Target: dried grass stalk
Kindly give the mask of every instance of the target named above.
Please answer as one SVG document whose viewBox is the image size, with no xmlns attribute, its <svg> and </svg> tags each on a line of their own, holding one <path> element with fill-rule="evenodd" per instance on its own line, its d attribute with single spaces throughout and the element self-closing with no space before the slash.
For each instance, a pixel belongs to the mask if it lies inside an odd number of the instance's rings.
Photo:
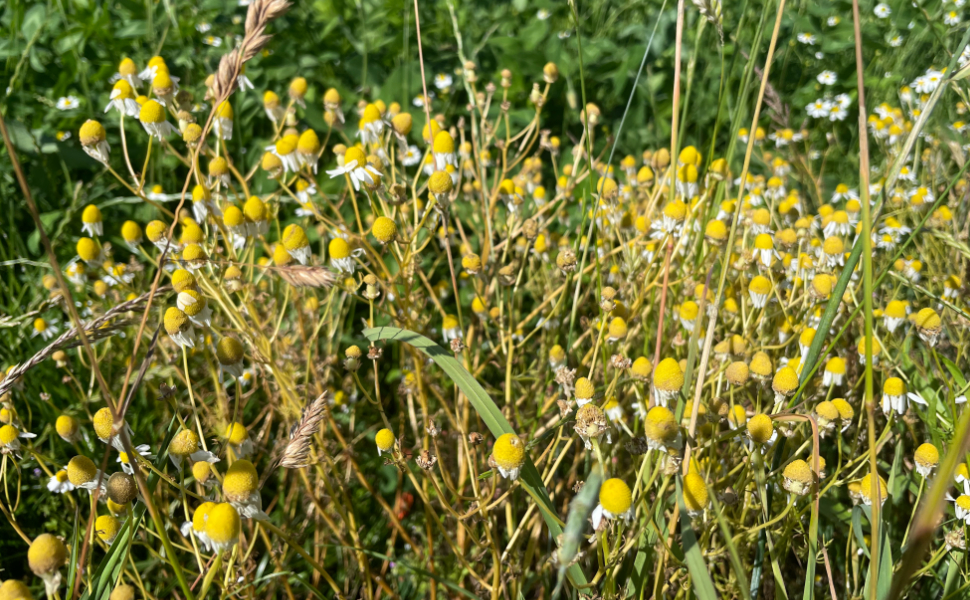
<svg viewBox="0 0 970 600">
<path fill-rule="evenodd" d="M 281 279 L 296 287 L 310 287 L 315 288 L 322 287 L 329 288 L 336 280 L 336 276 L 332 271 L 325 267 L 317 266 L 313 266 L 291 265 L 293 266 L 267 267 L 279 275 Z"/>
<path fill-rule="evenodd" d="M 148 292 L 136 298 L 117 305 L 100 317 L 91 321 L 84 325 L 85 333 L 92 342 L 116 333 L 133 322 L 126 321 L 105 326 L 111 319 L 122 313 L 142 309 L 147 302 L 152 292 Z M 14 385 L 15 381 L 27 371 L 52 355 L 55 351 L 80 345 L 80 341 L 72 339 L 78 336 L 77 329 L 72 327 L 24 363 L 14 366 L 4 379 L 0 383 L 0 395 L 4 394 Z M 158 288 L 157 293 L 164 293 L 171 290 L 171 286 L 166 285 Z"/>
<path fill-rule="evenodd" d="M 329 392 L 324 392 L 311 403 L 305 407 L 300 422 L 293 430 L 288 443 L 279 462 L 280 466 L 292 469 L 299 469 L 309 465 L 309 452 L 312 439 L 319 429 L 319 424 L 325 414 L 326 404 L 329 398 Z"/>
<path fill-rule="evenodd" d="M 216 98 L 226 97 L 235 88 L 237 79 L 243 64 L 252 58 L 267 45 L 272 36 L 265 34 L 265 29 L 269 22 L 285 13 L 291 5 L 285 0 L 253 0 L 248 9 L 245 25 L 245 34 L 242 41 L 238 47 L 222 57 L 218 68 L 216 80 L 213 86 L 213 91 Z"/>
</svg>

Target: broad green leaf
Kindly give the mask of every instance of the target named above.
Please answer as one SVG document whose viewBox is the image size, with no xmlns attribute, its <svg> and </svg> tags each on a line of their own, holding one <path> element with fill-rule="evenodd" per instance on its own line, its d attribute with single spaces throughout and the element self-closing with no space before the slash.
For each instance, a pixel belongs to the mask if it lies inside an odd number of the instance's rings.
<svg viewBox="0 0 970 600">
<path fill-rule="evenodd" d="M 389 341 L 406 343 L 422 351 L 434 361 L 467 397 L 478 414 L 494 436 L 498 437 L 506 433 L 516 433 L 499 409 L 476 380 L 452 354 L 431 340 L 414 332 L 394 327 L 378 327 L 366 329 L 361 333 L 370 341 Z M 519 479 L 522 486 L 536 502 L 552 537 L 557 540 L 562 533 L 561 522 L 542 482 L 541 477 L 528 454 Z M 574 585 L 585 586 L 587 581 L 579 565 L 574 564 L 568 570 L 568 575 Z"/>
</svg>

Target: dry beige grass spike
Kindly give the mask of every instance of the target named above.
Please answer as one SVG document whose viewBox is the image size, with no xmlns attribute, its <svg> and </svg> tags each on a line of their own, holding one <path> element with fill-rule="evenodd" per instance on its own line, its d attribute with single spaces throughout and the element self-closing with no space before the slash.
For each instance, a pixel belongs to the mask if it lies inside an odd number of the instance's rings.
<svg viewBox="0 0 970 600">
<path fill-rule="evenodd" d="M 289 266 L 269 267 L 269 269 L 275 272 L 285 281 L 291 285 L 297 287 L 307 287 L 316 288 L 321 287 L 328 288 L 336 281 L 336 275 L 329 269 L 325 267 L 317 266 L 287 265 Z"/>
<path fill-rule="evenodd" d="M 237 78 L 244 63 L 252 58 L 267 45 L 272 36 L 265 34 L 265 29 L 269 22 L 278 17 L 288 10 L 290 3 L 285 0 L 255 0 L 249 5 L 245 25 L 245 34 L 241 43 L 238 47 L 221 58 L 213 91 L 217 99 L 228 95 L 235 86 Z"/>
<path fill-rule="evenodd" d="M 287 445 L 280 460 L 279 465 L 285 468 L 297 469 L 309 466 L 309 451 L 312 438 L 319 429 L 319 424 L 325 413 L 326 404 L 329 398 L 329 392 L 324 392 L 304 409 L 300 422 L 293 430 Z"/>
</svg>

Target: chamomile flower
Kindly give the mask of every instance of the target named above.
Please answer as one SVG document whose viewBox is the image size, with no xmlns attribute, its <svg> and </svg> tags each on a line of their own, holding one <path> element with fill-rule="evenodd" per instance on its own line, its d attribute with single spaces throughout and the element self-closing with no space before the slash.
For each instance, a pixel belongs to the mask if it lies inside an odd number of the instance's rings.
<svg viewBox="0 0 970 600">
<path fill-rule="evenodd" d="M 124 447 L 121 439 L 121 435 L 126 434 L 130 440 L 131 430 L 125 421 L 121 421 L 119 426 L 115 427 L 114 419 L 111 410 L 105 407 L 98 410 L 93 417 L 93 426 L 96 434 L 101 441 L 110 445 L 120 452 L 124 452 Z"/>
<path fill-rule="evenodd" d="M 940 456 L 938 448 L 930 442 L 926 442 L 919 446 L 914 453 L 914 462 L 916 471 L 924 478 L 929 477 L 938 465 Z M 969 481 L 964 483 L 970 484 Z"/>
<path fill-rule="evenodd" d="M 407 146 L 406 150 L 400 154 L 401 163 L 406 167 L 410 167 L 416 165 L 422 161 L 422 154 L 417 145 Z"/>
<path fill-rule="evenodd" d="M 92 120 L 87 120 L 81 127 L 79 131 L 79 138 L 81 142 L 83 150 L 90 156 L 96 160 L 106 165 L 108 164 L 110 152 L 110 147 L 106 139 L 106 133 L 104 128 L 98 121 Z"/>
<path fill-rule="evenodd" d="M 180 528 L 181 534 L 186 537 L 193 534 L 205 547 L 207 551 L 211 551 L 211 543 L 205 531 L 208 514 L 211 509 L 217 505 L 215 503 L 206 501 L 199 505 L 193 513 L 192 520 L 183 522 Z"/>
<path fill-rule="evenodd" d="M 160 141 L 165 137 L 177 132 L 176 128 L 166 120 L 165 108 L 158 102 L 154 100 L 148 100 L 140 107 L 139 120 L 145 130 L 149 135 L 156 138 Z"/>
<path fill-rule="evenodd" d="M 306 108 L 305 100 L 305 96 L 308 90 L 307 80 L 303 77 L 295 77 L 290 83 L 288 89 L 288 95 L 294 102 L 303 108 Z"/>
<path fill-rule="evenodd" d="M 892 410 L 899 415 L 905 414 L 907 407 L 907 397 L 905 385 L 901 378 L 893 377 L 886 379 L 883 385 L 883 392 L 881 406 L 883 413 L 888 415 Z"/>
<path fill-rule="evenodd" d="M 215 115 L 213 121 L 213 127 L 216 134 L 221 140 L 231 140 L 233 132 L 233 109 L 228 100 L 224 100 L 216 109 Z"/>
<path fill-rule="evenodd" d="M 610 520 L 621 519 L 628 521 L 633 518 L 632 503 L 632 493 L 628 485 L 622 480 L 618 478 L 612 478 L 603 482 L 599 491 L 599 503 L 592 513 L 592 523 L 594 529 L 599 529 L 600 524 L 604 518 Z"/>
<path fill-rule="evenodd" d="M 111 81 L 115 82 L 119 80 L 124 80 L 133 88 L 138 86 L 141 81 L 137 73 L 137 68 L 134 62 L 131 58 L 125 57 L 120 61 L 117 72 L 111 77 Z"/>
<path fill-rule="evenodd" d="M 223 493 L 226 498 L 238 512 L 242 518 L 249 518 L 266 521 L 267 517 L 262 510 L 262 503 L 258 488 L 259 478 L 255 468 L 249 460 L 241 459 L 234 462 L 229 468 L 224 477 L 222 487 Z"/>
<path fill-rule="evenodd" d="M 55 105 L 58 110 L 65 111 L 76 109 L 80 106 L 80 99 L 75 96 L 71 95 L 72 96 L 61 97 L 56 101 Z"/>
<path fill-rule="evenodd" d="M 443 317 L 442 324 L 442 336 L 445 342 L 449 343 L 453 340 L 460 339 L 462 334 L 457 317 L 453 315 L 449 314 Z"/>
<path fill-rule="evenodd" d="M 183 429 L 176 434 L 169 445 L 168 451 L 169 457 L 175 467 L 181 470 L 183 466 L 183 461 L 190 458 L 194 462 L 205 462 L 214 463 L 220 461 L 213 453 L 203 450 L 200 446 L 200 439 L 197 433 L 189 429 Z"/>
<path fill-rule="evenodd" d="M 668 447 L 679 445 L 680 430 L 677 424 L 673 413 L 664 406 L 655 406 L 648 411 L 644 420 L 644 430 L 649 448 L 667 452 Z"/>
<path fill-rule="evenodd" d="M 658 405 L 666 407 L 669 401 L 678 395 L 684 383 L 684 374 L 678 361 L 669 357 L 660 361 L 654 370 L 653 381 L 654 396 Z"/>
<path fill-rule="evenodd" d="M 37 436 L 33 433 L 22 431 L 12 424 L 7 424 L 0 427 L 0 453 L 5 454 L 11 454 L 18 457 L 21 447 L 21 439 L 30 439 Z"/>
<path fill-rule="evenodd" d="M 747 435 L 750 442 L 757 445 L 770 447 L 777 438 L 777 432 L 775 431 L 772 419 L 768 415 L 762 414 L 756 414 L 748 420 L 746 425 Z"/>
<path fill-rule="evenodd" d="M 920 338 L 932 347 L 937 343 L 943 331 L 942 321 L 939 315 L 934 309 L 927 307 L 919 311 L 914 319 L 914 323 Z"/>
<path fill-rule="evenodd" d="M 786 466 L 783 473 L 783 487 L 790 493 L 797 496 L 806 495 L 810 490 L 815 477 L 807 462 L 801 459 L 795 459 Z"/>
<path fill-rule="evenodd" d="M 30 545 L 27 555 L 29 565 L 32 572 L 43 580 L 48 597 L 55 595 L 60 586 L 61 576 L 59 569 L 66 564 L 69 554 L 67 547 L 60 538 L 48 533 L 44 533 L 37 536 Z"/>
<path fill-rule="evenodd" d="M 878 3 L 874 9 L 874 13 L 877 18 L 884 19 L 889 17 L 892 13 L 891 9 L 887 4 L 883 3 Z"/>
<path fill-rule="evenodd" d="M 593 400 L 595 393 L 595 386 L 587 377 L 580 377 L 575 382 L 575 387 L 574 394 L 578 406 L 582 407 L 589 403 Z"/>
<path fill-rule="evenodd" d="M 163 321 L 166 332 L 172 340 L 182 347 L 194 347 L 195 343 L 195 333 L 192 322 L 186 314 L 182 310 L 177 307 L 170 307 L 166 310 Z"/>
<path fill-rule="evenodd" d="M 109 102 L 103 111 L 106 113 L 113 108 L 123 115 L 131 117 L 137 117 L 140 112 L 140 105 L 135 101 L 136 95 L 132 86 L 126 79 L 119 79 L 114 85 L 109 96 Z"/>
<path fill-rule="evenodd" d="M 209 327 L 211 324 L 211 316 L 212 312 L 205 297 L 200 294 L 196 289 L 186 289 L 178 294 L 177 299 L 177 307 L 188 317 L 192 324 L 198 327 Z"/>
<path fill-rule="evenodd" d="M 121 450 L 116 460 L 116 462 L 120 464 L 124 473 L 131 475 L 134 471 L 131 462 L 131 458 L 125 451 Z M 154 458 L 150 450 L 150 446 L 146 444 L 142 444 L 132 448 L 137 455 L 150 459 Z"/>
<path fill-rule="evenodd" d="M 365 251 L 361 248 L 352 248 L 348 242 L 342 237 L 335 237 L 328 243 L 328 253 L 331 265 L 338 271 L 352 276 L 355 271 L 356 265 L 355 258 L 362 256 Z"/>
<path fill-rule="evenodd" d="M 755 308 L 761 308 L 765 307 L 772 289 L 771 281 L 763 276 L 759 275 L 752 278 L 748 286 L 748 290 L 751 301 Z"/>
<path fill-rule="evenodd" d="M 375 441 L 378 453 L 379 457 L 384 453 L 388 453 L 392 452 L 396 441 L 394 434 L 390 429 L 384 428 L 378 431 L 375 437 Z"/>
<path fill-rule="evenodd" d="M 835 84 L 837 81 L 837 75 L 833 71 L 827 70 L 823 70 L 816 78 L 820 84 L 828 86 Z"/>
<path fill-rule="evenodd" d="M 860 491 L 863 503 L 868 506 L 872 505 L 874 498 L 873 493 L 873 479 L 871 474 L 867 474 L 860 482 Z M 885 502 L 888 496 L 888 489 L 885 481 L 881 477 L 877 475 L 878 483 L 878 500 L 881 506 Z"/>
<path fill-rule="evenodd" d="M 379 108 L 375 104 L 371 103 L 365 106 L 359 124 L 358 136 L 363 144 L 379 144 L 384 127 L 384 122 Z"/>
<path fill-rule="evenodd" d="M 346 174 L 350 178 L 355 190 L 359 190 L 362 183 L 366 185 L 373 185 L 381 176 L 380 172 L 368 163 L 366 154 L 359 146 L 351 146 L 346 151 L 343 158 L 343 166 L 326 172 L 332 179 Z"/>
<path fill-rule="evenodd" d="M 883 320 L 886 327 L 890 333 L 894 333 L 898 326 L 906 320 L 907 314 L 906 304 L 898 300 L 894 300 L 889 302 L 883 311 Z"/>
<path fill-rule="evenodd" d="M 209 543 L 207 545 L 219 553 L 225 553 L 233 548 L 238 541 L 241 527 L 240 514 L 232 503 L 221 503 L 210 507 L 204 516 L 205 527 L 204 532 Z"/>
<path fill-rule="evenodd" d="M 47 484 L 47 489 L 53 493 L 63 494 L 74 490 L 76 488 L 69 479 L 68 474 L 66 469 L 60 469 L 50 478 Z"/>
<path fill-rule="evenodd" d="M 591 451 L 592 447 L 592 440 L 598 441 L 605 435 L 608 443 L 612 443 L 610 426 L 604 411 L 594 403 L 590 402 L 581 406 L 577 411 L 574 429 L 583 441 L 586 449 Z"/>
<path fill-rule="evenodd" d="M 706 483 L 701 475 L 691 469 L 683 480 L 683 497 L 685 506 L 689 516 L 694 517 L 701 515 L 710 504 L 709 494 Z"/>
<path fill-rule="evenodd" d="M 95 520 L 94 531 L 104 543 L 110 546 L 120 532 L 121 528 L 121 521 L 112 515 L 101 515 Z"/>
<path fill-rule="evenodd" d="M 810 117 L 818 119 L 823 118 L 828 118 L 832 104 L 828 101 L 823 99 L 818 99 L 806 106 L 806 111 Z"/>
<path fill-rule="evenodd" d="M 36 337 L 38 336 L 45 340 L 52 340 L 60 331 L 56 321 L 49 321 L 39 317 L 33 320 L 33 330 L 30 337 Z"/>
<path fill-rule="evenodd" d="M 846 365 L 844 360 L 838 356 L 834 356 L 827 361 L 825 367 L 823 377 L 823 386 L 827 387 L 838 386 L 842 386 L 846 371 Z"/>
<path fill-rule="evenodd" d="M 291 256 L 303 265 L 307 264 L 311 256 L 311 250 L 308 239 L 304 231 L 299 225 L 291 224 L 284 229 L 282 236 L 282 245 Z"/>
<path fill-rule="evenodd" d="M 65 469 L 67 473 L 69 482 L 76 488 L 84 489 L 92 492 L 100 486 L 104 484 L 102 474 L 91 459 L 82 455 L 78 455 L 71 459 Z"/>
<path fill-rule="evenodd" d="M 219 363 L 220 375 L 220 381 L 225 373 L 238 380 L 242 377 L 243 371 L 244 348 L 241 342 L 235 337 L 227 335 L 221 338 L 216 345 L 215 351 L 217 359 Z"/>
<path fill-rule="evenodd" d="M 263 104 L 264 110 L 268 118 L 275 124 L 279 123 L 282 119 L 285 113 L 284 109 L 281 105 L 279 96 L 274 92 L 270 90 L 266 90 L 263 95 Z"/>
</svg>

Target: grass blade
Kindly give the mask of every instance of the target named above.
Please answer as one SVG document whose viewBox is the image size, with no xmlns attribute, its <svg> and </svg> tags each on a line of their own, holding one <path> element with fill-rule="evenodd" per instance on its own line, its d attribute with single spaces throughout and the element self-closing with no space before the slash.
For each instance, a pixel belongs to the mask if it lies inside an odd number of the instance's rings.
<svg viewBox="0 0 970 600">
<path fill-rule="evenodd" d="M 393 327 L 366 328 L 362 333 L 369 341 L 394 341 L 408 344 L 422 351 L 434 361 L 459 388 L 470 401 L 478 414 L 493 435 L 497 437 L 506 433 L 516 433 L 504 416 L 482 387 L 453 355 L 428 338 L 414 332 Z M 544 486 L 539 473 L 530 457 L 526 454 L 526 461 L 519 478 L 521 485 L 535 500 L 552 537 L 558 539 L 563 532 L 560 520 Z M 588 582 L 579 566 L 574 564 L 566 572 L 574 585 L 585 586 Z"/>
</svg>

